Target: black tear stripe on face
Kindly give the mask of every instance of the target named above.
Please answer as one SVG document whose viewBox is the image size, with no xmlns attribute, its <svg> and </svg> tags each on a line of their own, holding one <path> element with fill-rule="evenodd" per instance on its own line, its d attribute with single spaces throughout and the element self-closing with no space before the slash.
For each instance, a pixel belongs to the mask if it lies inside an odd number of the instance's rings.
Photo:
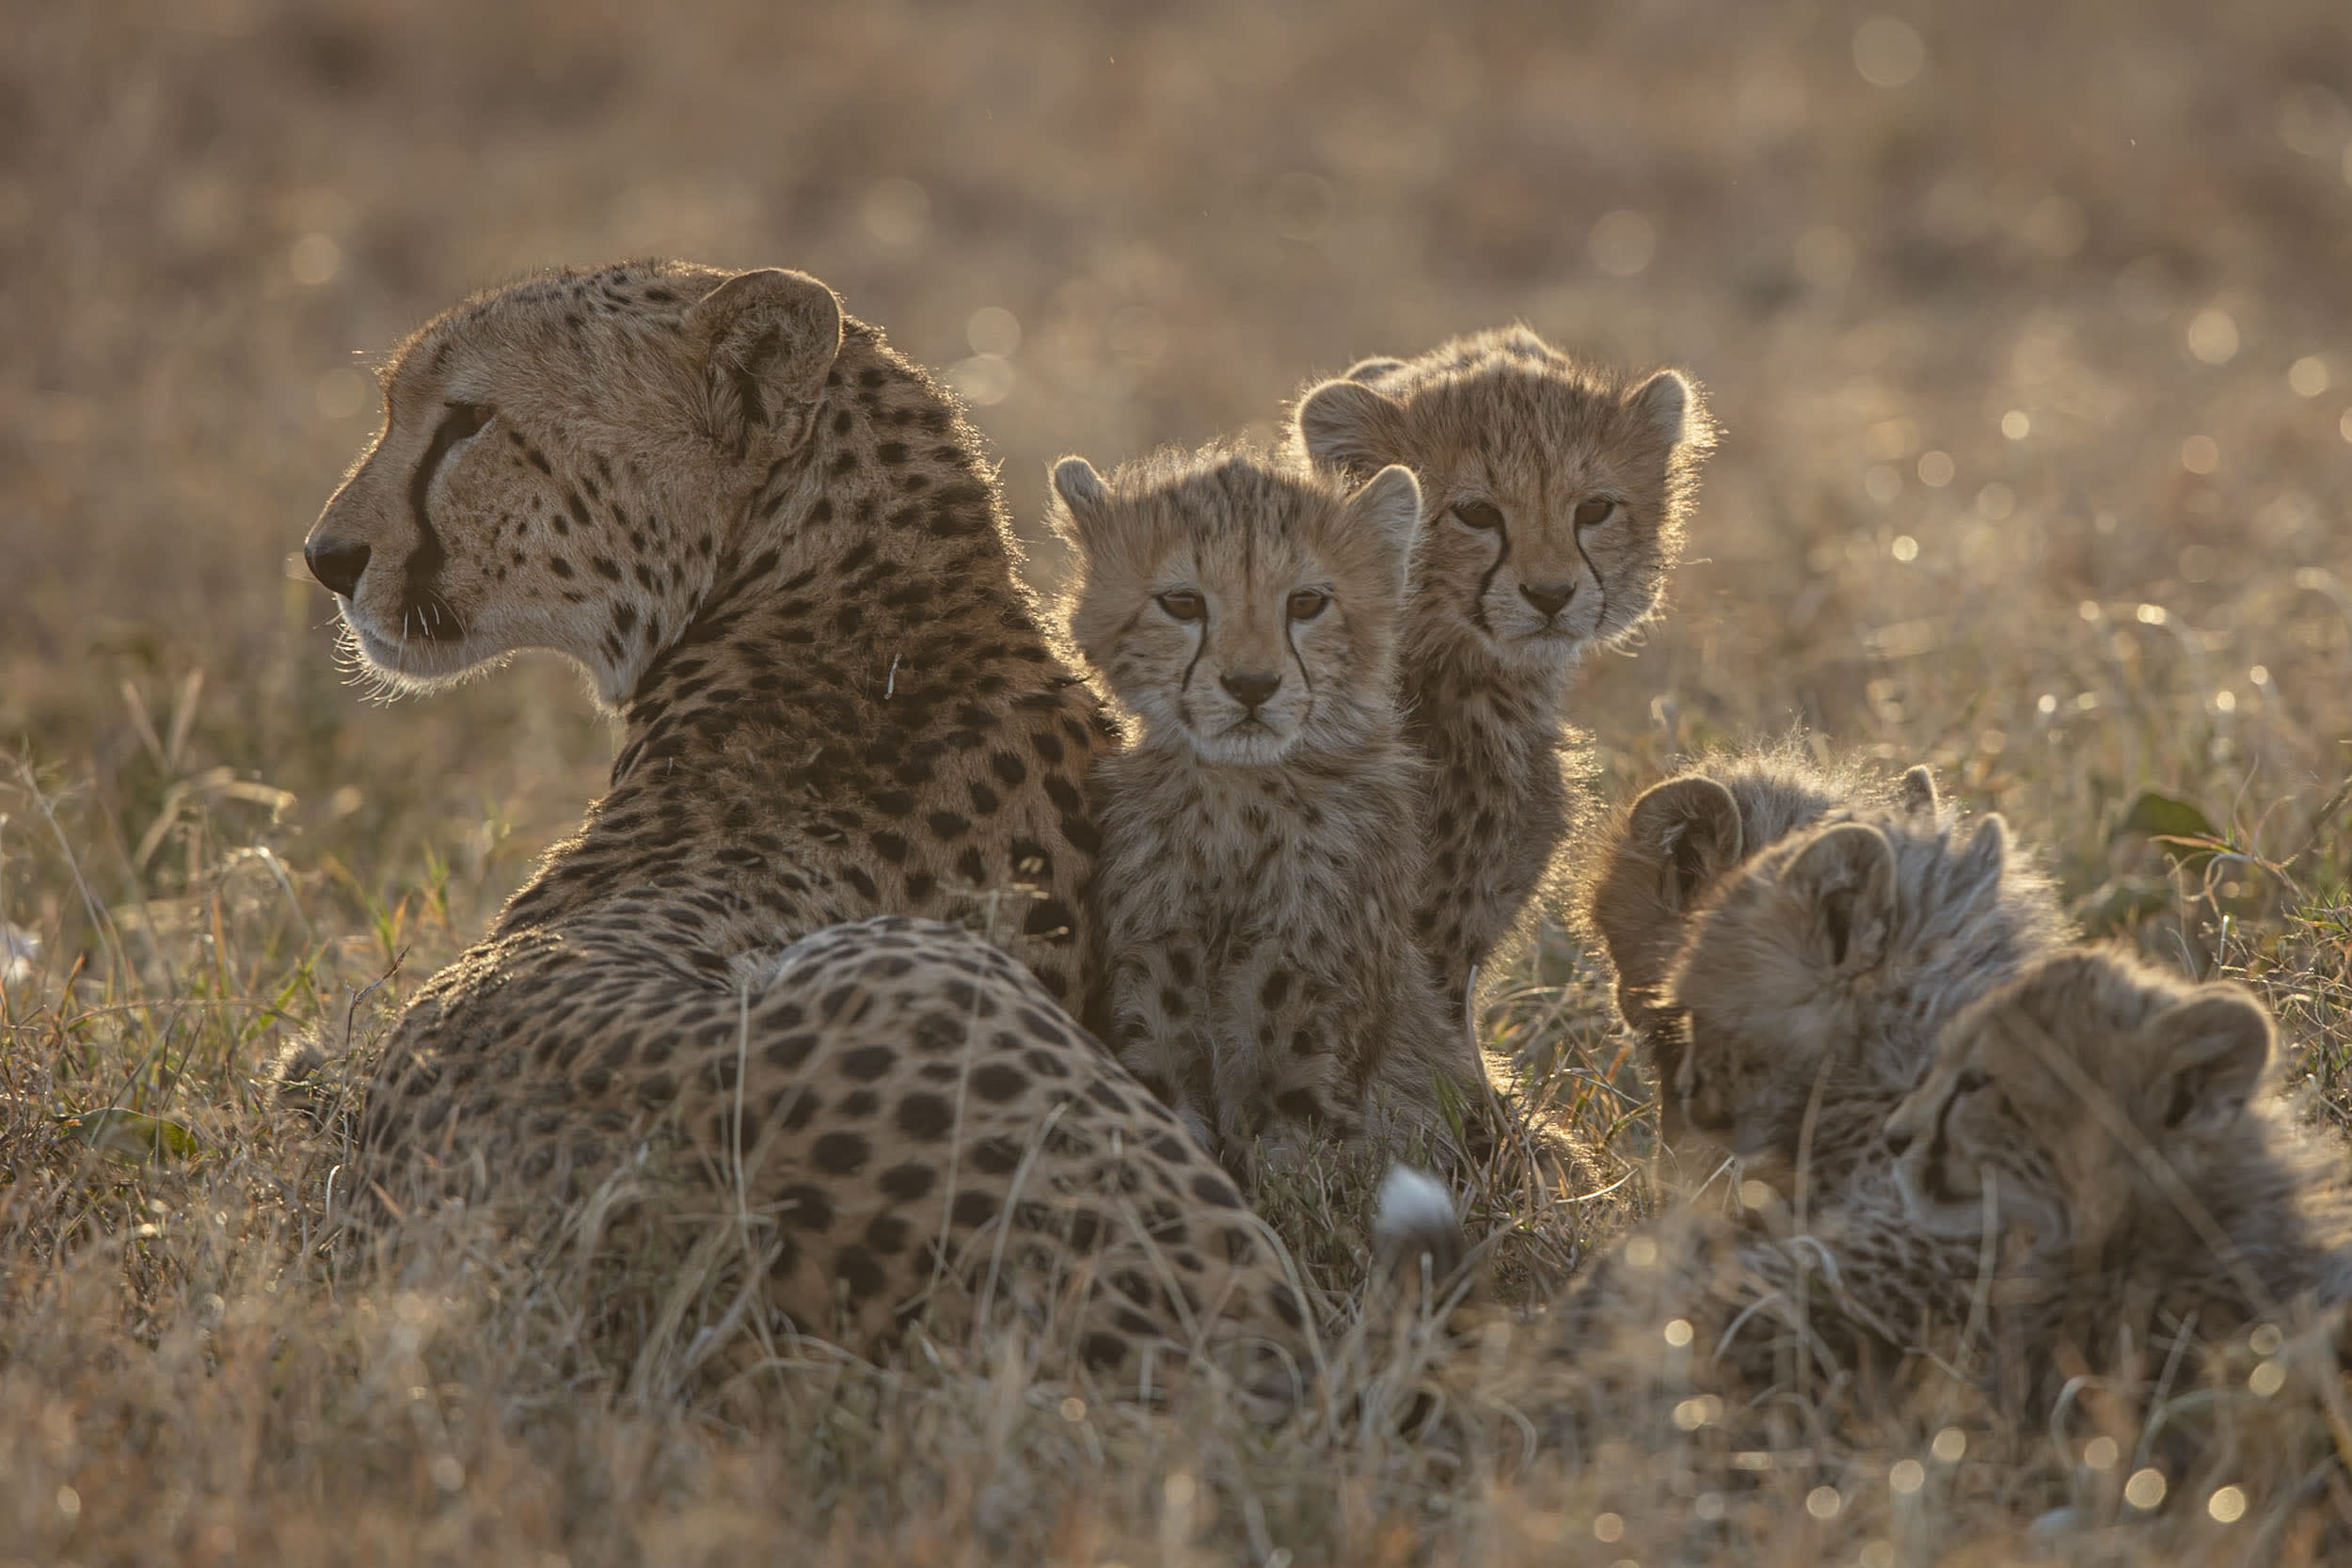
<svg viewBox="0 0 2352 1568">
<path fill-rule="evenodd" d="M 1298 623 L 1287 617 L 1287 596 L 1285 602 L 1284 641 L 1289 653 L 1299 673 L 1303 688 L 1311 703 L 1314 692 L 1311 675 L 1296 647 L 1295 637 Z"/>
<path fill-rule="evenodd" d="M 1470 620 L 1482 632 L 1491 638 L 1496 634 L 1486 615 L 1484 602 L 1495 577 L 1509 560 L 1511 544 L 1508 521 L 1506 516 L 1493 531 L 1499 542 L 1496 557 L 1481 578 L 1474 592 L 1470 610 Z"/>
<path fill-rule="evenodd" d="M 420 538 L 405 567 L 401 634 L 405 639 L 413 626 L 425 641 L 454 641 L 464 636 L 465 628 L 437 585 L 447 558 L 442 538 L 430 518 L 427 499 L 430 486 L 451 447 L 477 434 L 491 419 L 491 410 L 479 404 L 452 403 L 411 479 L 408 495 L 412 520 Z"/>
<path fill-rule="evenodd" d="M 1593 624 L 1595 637 L 1605 632 L 1609 592 L 1605 578 L 1587 551 L 1583 542 L 1585 530 L 1575 526 L 1571 517 L 1572 538 L 1580 557 L 1595 583 L 1600 597 L 1599 610 Z M 1593 526 L 1605 526 L 1608 520 L 1623 509 L 1620 502 Z"/>
</svg>

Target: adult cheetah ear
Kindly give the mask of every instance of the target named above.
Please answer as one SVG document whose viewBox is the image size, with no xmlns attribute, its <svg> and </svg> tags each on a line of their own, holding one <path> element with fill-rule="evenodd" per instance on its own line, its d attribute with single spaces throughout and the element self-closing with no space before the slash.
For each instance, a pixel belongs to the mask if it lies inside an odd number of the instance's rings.
<svg viewBox="0 0 2352 1568">
<path fill-rule="evenodd" d="M 1681 444 L 1694 426 L 1693 415 L 1699 405 L 1696 390 L 1681 373 L 1670 369 L 1657 372 L 1631 394 L 1629 405 L 1652 426 L 1669 448 Z M 1703 415 L 1695 423 L 1703 427 Z"/>
<path fill-rule="evenodd" d="M 1417 477 L 1405 466 L 1393 464 L 1382 467 L 1374 477 L 1350 496 L 1345 506 L 1350 523 L 1376 538 L 1392 553 L 1398 590 L 1403 592 L 1406 565 L 1420 519 L 1421 491 Z"/>
<path fill-rule="evenodd" d="M 844 332 L 843 313 L 835 294 L 818 279 L 794 270 L 764 269 L 737 275 L 687 311 L 684 327 L 702 366 L 707 426 L 714 440 L 744 458 L 776 434 L 794 443 L 839 353 Z"/>
<path fill-rule="evenodd" d="M 1052 471 L 1052 483 L 1058 504 L 1049 507 L 1049 523 L 1055 532 L 1073 546 L 1084 552 L 1090 535 L 1098 529 L 1110 500 L 1101 474 L 1082 456 L 1071 455 L 1058 460 Z"/>
<path fill-rule="evenodd" d="M 2276 1035 L 2269 1013 L 2250 992 L 2233 983 L 2206 984 L 2159 1017 L 2149 1029 L 2150 1044 L 2158 1091 L 2151 1102 L 2161 1106 L 2162 1126 L 2169 1131 L 2193 1124 L 2221 1126 L 2236 1118 L 2257 1093 L 2270 1067 Z"/>
<path fill-rule="evenodd" d="M 1900 780 L 1899 800 L 1901 810 L 1908 816 L 1933 818 L 1940 810 L 1941 802 L 1931 771 L 1926 765 L 1915 765 L 1904 772 Z"/>
<path fill-rule="evenodd" d="M 1311 462 L 1318 467 L 1359 471 L 1393 464 L 1402 454 L 1397 436 L 1403 409 L 1396 401 L 1363 382 L 1343 378 L 1323 382 L 1302 396 L 1295 417 L 1301 441 Z"/>
<path fill-rule="evenodd" d="M 1804 946 L 1809 958 L 1828 969 L 1854 973 L 1875 966 L 1884 958 L 1892 938 L 1895 911 L 1895 867 L 1892 847 L 1879 830 L 1863 823 L 1844 823 L 1824 830 L 1800 851 L 1787 872 L 1783 885 L 1804 913 Z"/>
<path fill-rule="evenodd" d="M 1714 779 L 1696 774 L 1664 781 L 1638 797 L 1628 818 L 1628 842 L 1653 858 L 1659 866 L 1659 889 L 1661 898 L 1677 912 L 1687 911 L 1699 892 L 1716 877 L 1741 860 L 1743 832 L 1737 802 L 1727 788 Z"/>
<path fill-rule="evenodd" d="M 1367 384 L 1375 383 L 1391 372 L 1405 368 L 1406 361 L 1393 357 L 1376 356 L 1360 360 L 1346 371 L 1343 379 L 1353 382 Z"/>
</svg>

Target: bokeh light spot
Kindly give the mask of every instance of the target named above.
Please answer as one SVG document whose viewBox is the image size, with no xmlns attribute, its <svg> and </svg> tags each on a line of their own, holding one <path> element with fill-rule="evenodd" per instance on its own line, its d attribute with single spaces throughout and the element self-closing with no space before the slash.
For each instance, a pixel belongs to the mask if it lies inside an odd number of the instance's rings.
<svg viewBox="0 0 2352 1568">
<path fill-rule="evenodd" d="M 1926 45 L 1917 31 L 1902 19 L 1886 16 L 1874 16 L 1863 22 L 1853 34 L 1852 52 L 1855 67 L 1866 81 L 1882 87 L 1897 87 L 1915 80 L 1926 64 Z"/>
<path fill-rule="evenodd" d="M 1950 483 L 1956 473 L 1956 467 L 1951 457 L 1944 451 L 1932 450 L 1922 454 L 1918 462 L 1917 470 L 1920 482 L 1931 488 L 1939 488 Z"/>
<path fill-rule="evenodd" d="M 2285 1372 L 2281 1364 L 2275 1358 L 2259 1363 L 2249 1375 L 2248 1384 L 2249 1391 L 2262 1398 L 2273 1397 L 2284 1387 Z"/>
<path fill-rule="evenodd" d="M 2190 352 L 2200 362 L 2217 366 L 2224 364 L 2235 356 L 2240 347 L 2240 334 L 2234 320 L 2226 312 L 2217 308 L 2206 308 L 2193 317 L 2186 330 L 2186 342 Z"/>
<path fill-rule="evenodd" d="M 1596 1517 L 1593 1524 L 1593 1533 L 1597 1540 L 1608 1544 L 1613 1544 L 1622 1539 L 1624 1532 L 1624 1520 L 1615 1513 L 1602 1513 Z"/>
<path fill-rule="evenodd" d="M 2003 414 L 2000 420 L 2000 427 L 2004 436 L 2012 441 L 2023 440 L 2031 433 L 2031 418 L 2025 410 L 2011 409 Z"/>
<path fill-rule="evenodd" d="M 2183 442 L 2180 451 L 2180 463 L 2187 471 L 2200 475 L 2210 475 L 2217 468 L 2220 458 L 2217 443 L 2210 436 L 2201 434 L 2189 436 Z"/>
<path fill-rule="evenodd" d="M 289 255 L 289 269 L 295 281 L 307 286 L 317 286 L 331 281 L 342 269 L 342 252 L 336 241 L 326 234 L 314 232 L 303 236 L 295 242 Z"/>
<path fill-rule="evenodd" d="M 2167 1482 L 2161 1472 L 2153 1467 L 2144 1467 L 2133 1473 L 2124 1486 L 2124 1498 L 2135 1508 L 2145 1511 L 2153 1509 L 2161 1503 L 2167 1492 Z"/>
<path fill-rule="evenodd" d="M 867 189 L 860 203 L 860 216 L 869 235 L 887 248 L 903 249 L 916 245 L 927 234 L 930 225 L 931 203 L 927 190 L 911 180 L 896 177 L 882 180 Z"/>
<path fill-rule="evenodd" d="M 1806 1512 L 1816 1519 L 1826 1521 L 1835 1517 L 1842 1508 L 1842 1498 L 1835 1487 L 1824 1485 L 1813 1489 L 1808 1493 L 1805 1501 Z"/>
<path fill-rule="evenodd" d="M 2217 1489 L 2209 1497 L 2207 1510 L 2211 1517 L 2218 1523 L 2227 1524 L 2234 1523 L 2245 1514 L 2248 1505 L 2247 1494 L 2238 1485 L 2231 1484 Z"/>
<path fill-rule="evenodd" d="M 1959 1427 L 1947 1426 L 1938 1431 L 1931 1442 L 1931 1450 L 1934 1458 L 1946 1464 L 1957 1463 L 1966 1453 L 1967 1442 L 1965 1433 Z"/>
<path fill-rule="evenodd" d="M 2121 1456 L 2119 1445 L 2114 1438 L 2103 1434 L 2092 1437 L 2085 1446 L 2082 1456 L 2084 1465 L 2091 1470 L 2103 1473 L 2114 1467 Z"/>
<path fill-rule="evenodd" d="M 1890 546 L 1890 553 L 1895 561 L 1905 563 L 1915 561 L 1918 554 L 1918 546 L 1915 539 L 1908 535 L 1897 535 Z"/>
<path fill-rule="evenodd" d="M 1009 357 L 1018 348 L 1023 336 L 1021 324 L 1011 311 L 1002 307 L 989 306 L 975 311 L 966 323 L 966 340 L 975 354 Z"/>
<path fill-rule="evenodd" d="M 2317 356 L 2307 356 L 2295 360 L 2286 374 L 2292 391 L 2304 398 L 2314 398 L 2325 392 L 2330 384 L 2330 376 L 2326 361 Z"/>
<path fill-rule="evenodd" d="M 1658 233 L 1650 217 L 1633 209 L 1620 209 L 1604 214 L 1595 224 L 1588 242 L 1592 259 L 1602 271 L 1617 277 L 1635 277 L 1646 269 L 1655 254 Z"/>
<path fill-rule="evenodd" d="M 1896 1494 L 1907 1496 L 1917 1493 L 1925 1484 L 1925 1467 L 1915 1460 L 1905 1459 L 1898 1462 L 1890 1468 L 1888 1484 Z"/>
</svg>

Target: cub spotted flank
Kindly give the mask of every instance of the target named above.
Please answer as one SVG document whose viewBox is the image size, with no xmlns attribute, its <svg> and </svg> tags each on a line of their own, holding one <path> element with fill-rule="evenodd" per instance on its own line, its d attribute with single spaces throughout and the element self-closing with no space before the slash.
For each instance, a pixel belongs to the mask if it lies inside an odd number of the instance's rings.
<svg viewBox="0 0 2352 1568">
<path fill-rule="evenodd" d="M 1444 1081 L 1462 1096 L 1485 1090 L 1476 1051 L 1415 954 L 1409 914 L 1422 874 L 1413 820 L 1421 768 L 1401 735 L 1392 685 L 1400 603 L 1421 499 L 1411 471 L 1388 466 L 1350 492 L 1246 449 L 1216 449 L 1130 463 L 1105 478 L 1075 456 L 1055 468 L 1055 524 L 1075 551 L 1076 580 L 1067 608 L 1072 640 L 1134 723 L 1131 747 L 1096 763 L 1093 797 L 1104 832 L 1095 924 L 1109 974 L 1110 1039 L 1120 1057 L 1232 1166 L 1292 1162 L 1311 1139 L 1359 1137 L 1376 1099 L 1409 1127 L 1436 1128 Z"/>
<path fill-rule="evenodd" d="M 1415 360 L 1373 359 L 1308 390 L 1295 406 L 1294 446 L 1319 468 L 1356 483 L 1390 463 L 1409 466 L 1421 483 L 1422 517 L 1402 638 L 1401 691 L 1408 739 L 1433 769 L 1422 815 L 1430 871 L 1414 919 L 1418 939 L 1452 1006 L 1464 1006 L 1473 974 L 1513 931 L 1573 824 L 1564 701 L 1575 665 L 1590 648 L 1622 644 L 1654 611 L 1677 557 L 1713 431 L 1694 384 L 1671 370 L 1637 381 L 1567 357 L 1522 326 L 1457 339 Z"/>
</svg>

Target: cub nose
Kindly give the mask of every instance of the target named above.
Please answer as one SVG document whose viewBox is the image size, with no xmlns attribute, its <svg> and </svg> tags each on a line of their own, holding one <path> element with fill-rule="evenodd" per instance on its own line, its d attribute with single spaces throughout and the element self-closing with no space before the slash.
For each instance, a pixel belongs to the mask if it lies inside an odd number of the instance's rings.
<svg viewBox="0 0 2352 1568">
<path fill-rule="evenodd" d="M 1254 710 L 1276 692 L 1280 683 L 1279 674 L 1267 673 L 1229 673 L 1220 676 L 1220 684 L 1231 695 L 1248 708 Z"/>
<path fill-rule="evenodd" d="M 364 544 L 330 545 L 321 543 L 306 546 L 305 562 L 312 575 L 334 594 L 347 598 L 353 595 L 371 557 L 371 547 Z"/>
<path fill-rule="evenodd" d="M 1546 618 L 1553 616 L 1573 598 L 1576 584 L 1571 583 L 1522 583 L 1519 588 L 1520 594 Z"/>
</svg>

